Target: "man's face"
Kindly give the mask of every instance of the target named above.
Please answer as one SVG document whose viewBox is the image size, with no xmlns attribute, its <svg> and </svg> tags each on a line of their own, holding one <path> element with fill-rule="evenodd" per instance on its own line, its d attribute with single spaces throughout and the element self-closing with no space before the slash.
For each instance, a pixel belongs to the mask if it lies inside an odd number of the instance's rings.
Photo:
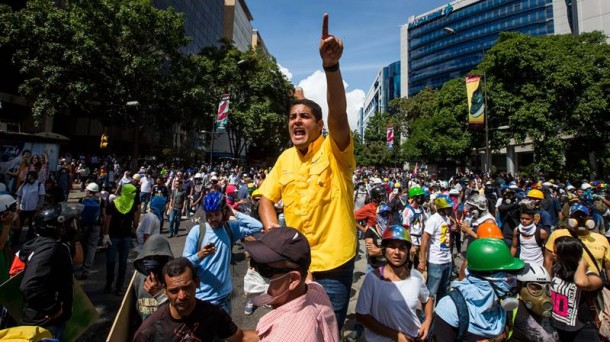
<svg viewBox="0 0 610 342">
<path fill-rule="evenodd" d="M 175 277 L 165 276 L 166 287 L 165 291 L 169 301 L 169 305 L 182 317 L 188 317 L 194 309 L 196 305 L 196 300 L 195 293 L 198 281 L 193 276 L 190 269 L 187 268 L 183 273 Z"/>
<path fill-rule="evenodd" d="M 289 119 L 289 131 L 291 140 L 294 146 L 299 149 L 306 149 L 309 144 L 318 138 L 323 127 L 323 120 L 316 120 L 310 108 L 299 103 L 291 108 Z"/>
<path fill-rule="evenodd" d="M 206 219 L 210 226 L 215 229 L 220 228 L 223 223 L 223 216 L 224 216 L 221 210 L 217 210 L 219 211 L 207 212 L 206 213 Z"/>
<path fill-rule="evenodd" d="M 267 265 L 274 269 L 278 269 L 277 273 L 273 274 L 269 279 L 269 287 L 267 292 L 274 297 L 278 297 L 270 304 L 275 308 L 280 306 L 286 303 L 288 297 L 287 295 L 290 290 L 290 284 L 293 279 L 291 273 L 295 273 L 299 271 L 294 270 L 294 271 L 282 268 L 281 262 L 274 262 Z"/>
</svg>

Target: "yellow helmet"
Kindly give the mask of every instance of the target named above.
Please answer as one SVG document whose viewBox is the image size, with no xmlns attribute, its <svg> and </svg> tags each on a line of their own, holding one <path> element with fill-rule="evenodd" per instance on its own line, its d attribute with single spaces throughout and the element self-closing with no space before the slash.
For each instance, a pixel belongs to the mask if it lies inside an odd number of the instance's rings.
<svg viewBox="0 0 610 342">
<path fill-rule="evenodd" d="M 257 197 L 261 197 L 262 195 L 261 191 L 258 189 L 256 189 L 252 192 L 251 197 L 253 198 Z"/>
<path fill-rule="evenodd" d="M 535 189 L 531 189 L 527 194 L 527 198 L 540 199 L 540 200 L 544 199 L 544 195 L 541 190 Z"/>
</svg>

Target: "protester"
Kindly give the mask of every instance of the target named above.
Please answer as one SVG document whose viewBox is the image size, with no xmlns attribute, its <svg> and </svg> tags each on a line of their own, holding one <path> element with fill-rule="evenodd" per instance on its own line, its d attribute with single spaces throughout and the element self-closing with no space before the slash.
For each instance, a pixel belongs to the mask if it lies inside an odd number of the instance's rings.
<svg viewBox="0 0 610 342">
<path fill-rule="evenodd" d="M 596 295 L 592 292 L 602 287 L 602 280 L 599 274 L 588 270 L 588 261 L 584 258 L 583 245 L 579 239 L 568 236 L 561 236 L 554 241 L 554 253 L 556 257 L 556 262 L 553 267 L 554 275 L 551 285 L 551 297 L 553 301 L 553 312 L 552 317 L 553 325 L 557 330 L 560 341 L 564 342 L 571 341 L 600 341 L 599 334 L 595 322 L 595 313 L 589 308 L 588 297 Z"/>
<path fill-rule="evenodd" d="M 524 263 L 519 259 L 512 257 L 506 244 L 500 239 L 492 239 L 482 238 L 474 241 L 469 245 L 467 253 L 468 267 L 467 277 L 463 280 L 451 283 L 453 290 L 439 301 L 436 307 L 430 340 L 434 342 L 457 341 L 463 341 L 472 342 L 481 340 L 500 341 L 505 338 L 505 330 L 507 319 L 507 312 L 514 309 L 519 305 L 515 296 L 517 283 L 516 274 L 524 268 Z"/>
<path fill-rule="evenodd" d="M 168 299 L 168 304 L 163 305 L 144 321 L 133 337 L 133 342 L 148 341 L 213 341 L 218 338 L 228 341 L 241 341 L 244 337 L 244 332 L 236 326 L 229 315 L 219 307 L 213 304 L 197 299 L 195 293 L 199 279 L 191 263 L 185 258 L 181 257 L 168 262 L 163 268 L 163 274 L 165 285 L 165 293 Z M 254 331 L 248 333 L 255 335 Z"/>
<path fill-rule="evenodd" d="M 311 263 L 311 253 L 309 245 L 304 235 L 292 228 L 279 227 L 265 234 L 258 240 L 244 243 L 244 247 L 250 255 L 253 268 L 263 277 L 268 279 L 269 286 L 267 292 L 254 298 L 253 301 L 256 306 L 271 305 L 273 310 L 261 318 L 257 325 L 256 330 L 261 341 L 339 341 L 339 333 L 337 327 L 337 322 L 329 299 L 321 285 L 315 282 L 306 282 L 307 272 Z"/>
<path fill-rule="evenodd" d="M 65 325 L 72 314 L 73 290 L 73 265 L 69 246 L 61 242 L 61 235 L 73 222 L 75 215 L 59 206 L 43 210 L 34 216 L 33 223 L 38 236 L 24 244 L 18 253 L 19 261 L 25 264 L 24 276 L 19 287 L 24 299 L 24 306 L 20 324 L 25 325 L 41 326 L 51 332 L 55 339 L 62 341 Z"/>
<path fill-rule="evenodd" d="M 205 196 L 203 206 L 207 221 L 194 226 L 188 233 L 184 246 L 183 255 L 194 265 L 196 274 L 200 282 L 196 292 L 197 298 L 216 304 L 223 308 L 227 313 L 231 314 L 231 294 L 233 289 L 230 268 L 233 244 L 240 239 L 258 232 L 262 229 L 262 224 L 258 221 L 227 206 L 225 196 L 217 191 L 213 191 Z M 229 216 L 233 216 L 237 219 L 229 221 Z"/>
<path fill-rule="evenodd" d="M 140 216 L 140 210 L 139 206 L 135 200 L 136 192 L 136 187 L 129 183 L 125 183 L 121 188 L 120 196 L 111 201 L 108 205 L 106 218 L 103 230 L 103 245 L 107 246 L 106 257 L 106 275 L 105 292 L 112 292 L 112 286 L 115 281 L 115 267 L 117 255 L 119 263 L 114 292 L 117 295 L 122 296 L 124 291 L 123 287 L 124 283 L 127 265 L 127 260 L 131 243 L 131 237 L 132 229 L 135 233 Z"/>
<path fill-rule="evenodd" d="M 337 319 L 339 331 L 341 330 L 345 319 L 352 285 L 357 241 L 353 213 L 353 184 L 351 178 L 355 167 L 354 144 L 347 117 L 345 90 L 338 62 L 343 54 L 343 42 L 335 36 L 328 33 L 328 15 L 325 13 L 319 50 L 326 77 L 328 109 L 328 137 L 321 135 L 324 124 L 320 106 L 309 99 L 297 100 L 291 106 L 288 124 L 293 147 L 283 152 L 261 186 L 262 197 L 260 201 L 259 213 L 266 232 L 280 225 L 273 204 L 282 200 L 286 224 L 303 233 L 307 238 L 313 250 L 310 271 L 314 279 L 324 287 L 331 300 Z"/>
<path fill-rule="evenodd" d="M 105 219 L 106 213 L 106 204 L 101 198 L 96 196 L 99 191 L 99 186 L 95 183 L 89 183 L 86 187 L 86 195 L 78 201 L 83 205 L 83 210 L 81 214 L 80 226 L 81 234 L 80 240 L 84 245 L 84 261 L 79 279 L 83 280 L 88 278 L 90 270 L 93 264 L 101 232 L 101 226 Z"/>
<path fill-rule="evenodd" d="M 38 174 L 34 171 L 27 172 L 26 181 L 17 189 L 17 198 L 19 219 L 18 226 L 13 233 L 12 243 L 13 247 L 18 246 L 20 242 L 20 237 L 23 226 L 27 220 L 29 224 L 26 241 L 34 238 L 35 234 L 33 224 L 33 216 L 43 207 L 45 194 L 46 194 L 44 184 L 37 180 Z"/>
<path fill-rule="evenodd" d="M 412 339 L 425 340 L 427 336 L 432 320 L 434 301 L 430 296 L 423 277 L 419 271 L 413 268 L 409 253 L 411 246 L 409 233 L 400 225 L 393 225 L 384 232 L 382 242 L 383 254 L 388 263 L 366 274 L 359 293 L 356 308 L 356 319 L 365 326 L 365 341 L 407 340 Z M 421 323 L 416 310 L 420 303 L 424 307 L 425 321 Z"/>
</svg>

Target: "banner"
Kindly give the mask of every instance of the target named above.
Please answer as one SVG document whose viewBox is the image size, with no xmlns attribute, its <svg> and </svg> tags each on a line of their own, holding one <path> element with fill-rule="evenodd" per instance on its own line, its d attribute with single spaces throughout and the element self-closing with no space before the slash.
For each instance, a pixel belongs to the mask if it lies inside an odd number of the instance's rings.
<svg viewBox="0 0 610 342">
<path fill-rule="evenodd" d="M 228 122 L 229 107 L 229 103 L 230 95 L 228 94 L 224 94 L 221 96 L 221 100 L 219 104 L 215 126 L 215 133 L 224 133 L 226 130 L 226 126 Z"/>
<path fill-rule="evenodd" d="M 388 124 L 386 133 L 387 143 L 388 148 L 393 148 L 394 140 L 394 129 L 390 124 L 389 126 Z"/>
<path fill-rule="evenodd" d="M 466 85 L 468 102 L 469 114 L 469 126 L 482 126 L 485 122 L 485 107 L 483 91 L 482 91 L 480 83 L 480 76 L 466 76 Z"/>
</svg>

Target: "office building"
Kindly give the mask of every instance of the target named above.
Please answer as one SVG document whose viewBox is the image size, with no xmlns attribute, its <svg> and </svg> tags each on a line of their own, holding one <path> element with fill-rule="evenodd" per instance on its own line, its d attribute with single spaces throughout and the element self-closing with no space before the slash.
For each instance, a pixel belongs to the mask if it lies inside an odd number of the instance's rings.
<svg viewBox="0 0 610 342">
<path fill-rule="evenodd" d="M 399 98 L 401 93 L 400 88 L 401 84 L 400 79 L 401 62 L 397 61 L 381 69 L 376 76 L 374 81 L 366 95 L 364 100 L 361 118 L 358 122 L 358 131 L 364 142 L 364 134 L 368 122 L 372 116 L 379 112 L 384 113 L 388 111 L 389 102 L 394 99 Z"/>
</svg>

